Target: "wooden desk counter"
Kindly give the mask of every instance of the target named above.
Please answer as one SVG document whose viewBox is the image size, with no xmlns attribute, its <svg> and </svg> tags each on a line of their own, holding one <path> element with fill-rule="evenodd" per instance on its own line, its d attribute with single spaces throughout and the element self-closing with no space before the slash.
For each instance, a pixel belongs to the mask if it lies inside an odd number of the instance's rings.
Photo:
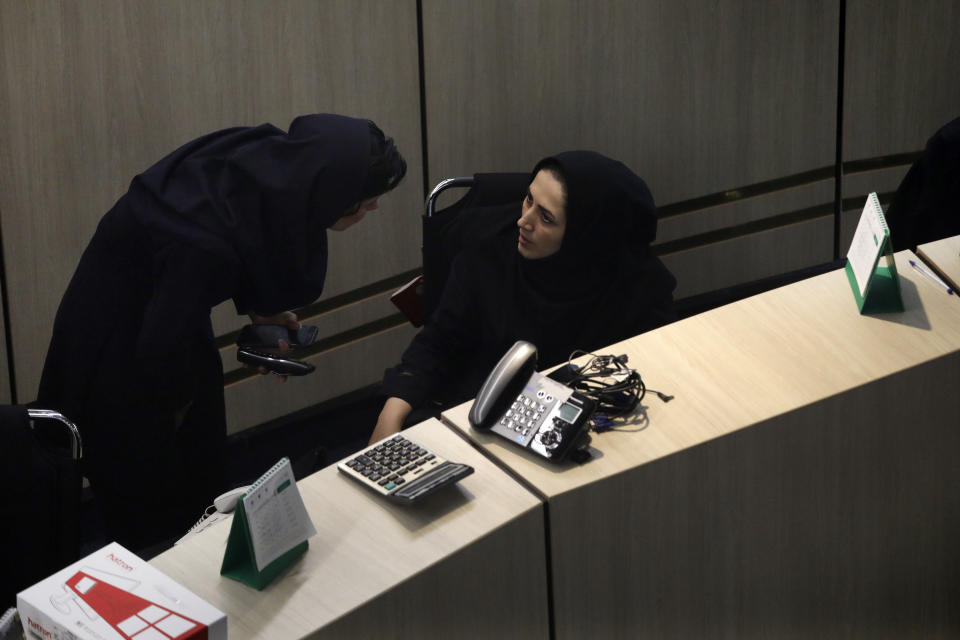
<svg viewBox="0 0 960 640">
<path fill-rule="evenodd" d="M 309 540 L 309 551 L 290 569 L 261 592 L 218 574 L 231 521 L 219 523 L 152 560 L 151 564 L 227 613 L 230 639 L 327 637 L 336 638 L 387 637 L 391 638 L 460 637 L 546 638 L 548 634 L 546 571 L 542 503 L 437 420 L 431 420 L 407 430 L 404 435 L 449 460 L 471 464 L 476 472 L 412 508 L 391 504 L 336 470 L 334 464 L 300 481 L 298 486 L 318 534 Z"/>
<path fill-rule="evenodd" d="M 917 253 L 927 264 L 936 267 L 943 275 L 955 293 L 954 297 L 960 300 L 960 235 L 921 245 L 917 247 Z"/>
<path fill-rule="evenodd" d="M 960 469 L 954 459 L 960 445 L 960 309 L 950 297 L 927 283 L 906 263 L 912 253 L 896 255 L 906 312 L 860 316 L 843 270 L 831 272 L 695 316 L 599 351 L 627 355 L 648 386 L 676 397 L 667 404 L 648 391 L 639 415 L 625 427 L 636 431 L 593 434 L 594 459 L 583 465 L 553 466 L 491 434 L 477 433 L 467 425 L 468 402 L 442 416 L 541 492 L 548 502 L 557 638 L 602 637 L 733 637 L 926 635 L 960 630 L 960 556 L 952 539 L 960 528 Z"/>
</svg>

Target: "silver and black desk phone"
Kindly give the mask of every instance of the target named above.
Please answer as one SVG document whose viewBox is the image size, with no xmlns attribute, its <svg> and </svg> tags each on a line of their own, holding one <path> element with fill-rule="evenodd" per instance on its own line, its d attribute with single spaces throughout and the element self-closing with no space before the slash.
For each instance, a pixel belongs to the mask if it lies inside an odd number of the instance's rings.
<svg viewBox="0 0 960 640">
<path fill-rule="evenodd" d="M 485 381 L 469 413 L 469 422 L 477 430 L 489 430 L 553 462 L 560 462 L 569 458 L 573 452 L 585 450 L 590 441 L 588 430 L 590 418 L 595 408 L 595 402 L 590 398 L 536 371 L 537 350 L 530 342 L 518 341 L 504 355 Z"/>
</svg>

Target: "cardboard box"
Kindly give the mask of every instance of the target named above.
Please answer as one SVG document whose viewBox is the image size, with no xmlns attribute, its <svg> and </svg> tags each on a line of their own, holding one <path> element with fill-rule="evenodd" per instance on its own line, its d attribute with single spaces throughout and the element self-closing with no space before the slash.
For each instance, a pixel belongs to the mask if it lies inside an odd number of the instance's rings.
<svg viewBox="0 0 960 640">
<path fill-rule="evenodd" d="M 52 640 L 65 638 L 91 640 L 227 640 L 227 620 L 224 614 L 117 543 L 111 543 L 94 553 L 17 594 L 18 611 L 27 637 Z"/>
</svg>

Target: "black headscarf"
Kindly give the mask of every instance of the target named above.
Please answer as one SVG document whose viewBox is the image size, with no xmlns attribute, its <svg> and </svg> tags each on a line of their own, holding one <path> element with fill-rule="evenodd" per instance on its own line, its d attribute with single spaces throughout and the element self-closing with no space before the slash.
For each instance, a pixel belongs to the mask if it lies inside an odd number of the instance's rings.
<svg viewBox="0 0 960 640">
<path fill-rule="evenodd" d="M 653 198 L 645 182 L 622 163 L 592 151 L 569 151 L 542 159 L 531 172 L 531 182 L 544 166 L 558 168 L 565 184 L 566 225 L 560 249 L 552 255 L 537 259 L 526 259 L 514 251 L 519 276 L 529 284 L 529 295 L 540 296 L 553 300 L 554 306 L 561 297 L 577 303 L 600 296 L 626 273 L 634 270 L 649 256 L 649 245 L 656 238 L 657 212 Z"/>
<path fill-rule="evenodd" d="M 531 182 L 545 163 L 552 162 L 558 165 L 566 182 L 566 200 L 567 226 L 562 245 L 562 252 L 591 257 L 624 247 L 645 251 L 656 237 L 657 213 L 653 198 L 645 182 L 622 163 L 592 151 L 568 151 L 541 160 L 531 174 Z"/>
<path fill-rule="evenodd" d="M 518 252 L 516 216 L 511 228 L 497 235 L 498 259 L 468 259 L 472 273 L 462 276 L 475 281 L 467 287 L 472 291 L 485 290 L 489 299 L 481 304 L 496 311 L 493 332 L 504 339 L 492 352 L 501 354 L 517 339 L 525 339 L 537 346 L 540 366 L 550 366 L 566 360 L 573 350 L 600 348 L 674 320 L 672 293 L 677 281 L 649 248 L 655 238 L 658 216 L 652 195 L 645 182 L 625 165 L 593 151 L 568 151 L 541 160 L 530 175 L 531 182 L 541 169 L 551 165 L 561 173 L 565 187 L 566 226 L 559 251 L 545 258 L 527 259 Z M 511 204 L 518 218 L 521 207 Z M 483 284 L 484 279 L 494 283 L 493 287 Z M 478 248 L 487 252 L 493 244 Z"/>
<path fill-rule="evenodd" d="M 327 255 L 326 229 L 360 200 L 370 153 L 369 121 L 331 114 L 299 116 L 292 122 L 287 133 L 270 124 L 226 129 L 200 137 L 173 152 L 134 179 L 127 196 L 139 220 L 157 241 L 185 242 L 209 252 L 239 274 L 233 297 L 239 311 L 269 315 L 308 304 L 320 296 L 325 278 Z"/>
</svg>

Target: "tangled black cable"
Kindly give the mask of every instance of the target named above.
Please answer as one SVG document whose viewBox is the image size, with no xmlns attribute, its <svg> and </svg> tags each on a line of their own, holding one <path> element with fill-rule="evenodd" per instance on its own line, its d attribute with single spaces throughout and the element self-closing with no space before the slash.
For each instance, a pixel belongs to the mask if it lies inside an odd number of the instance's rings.
<svg viewBox="0 0 960 640">
<path fill-rule="evenodd" d="M 613 419 L 633 412 L 645 396 L 647 389 L 639 373 L 626 365 L 629 357 L 625 354 L 617 355 L 599 355 L 580 350 L 572 352 L 568 359 L 567 368 L 573 377 L 564 384 L 594 400 L 596 404 L 592 421 L 594 431 L 601 432 L 613 429 Z M 573 364 L 571 360 L 584 355 L 592 356 L 585 364 L 579 367 Z M 671 400 L 673 396 L 651 389 L 664 402 Z"/>
</svg>

